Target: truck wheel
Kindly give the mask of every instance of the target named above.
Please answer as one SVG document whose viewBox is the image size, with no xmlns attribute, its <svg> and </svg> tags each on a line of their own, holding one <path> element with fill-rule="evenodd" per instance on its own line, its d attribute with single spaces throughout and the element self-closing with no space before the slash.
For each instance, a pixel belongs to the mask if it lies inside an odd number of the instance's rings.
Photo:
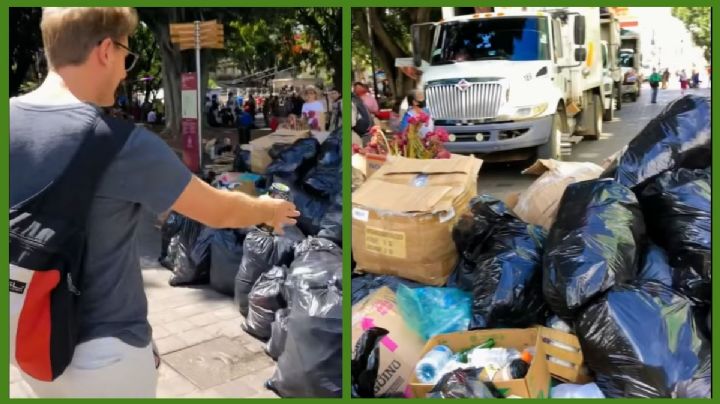
<svg viewBox="0 0 720 404">
<path fill-rule="evenodd" d="M 616 96 L 616 105 L 615 105 L 617 110 L 620 111 L 622 107 L 622 91 L 620 86 L 616 86 L 615 88 Z"/>
<path fill-rule="evenodd" d="M 636 102 L 638 95 L 637 93 L 632 93 L 631 96 L 631 100 L 632 102 Z"/>
<path fill-rule="evenodd" d="M 591 123 L 592 126 L 585 131 L 584 136 L 592 140 L 599 140 L 602 131 L 603 111 L 602 99 L 601 99 L 600 95 L 594 94 L 593 99 L 592 110 L 586 112 L 592 112 Z"/>
<path fill-rule="evenodd" d="M 562 125 L 560 112 L 556 112 L 552 117 L 552 123 L 550 131 L 550 136 L 548 140 L 545 144 L 538 146 L 536 154 L 538 159 L 552 159 L 561 160 Z"/>
<path fill-rule="evenodd" d="M 604 110 L 603 115 L 603 121 L 612 121 L 614 117 L 615 103 L 615 92 L 614 87 L 612 93 L 611 91 L 612 96 L 609 104 L 610 104 L 608 108 Z"/>
</svg>

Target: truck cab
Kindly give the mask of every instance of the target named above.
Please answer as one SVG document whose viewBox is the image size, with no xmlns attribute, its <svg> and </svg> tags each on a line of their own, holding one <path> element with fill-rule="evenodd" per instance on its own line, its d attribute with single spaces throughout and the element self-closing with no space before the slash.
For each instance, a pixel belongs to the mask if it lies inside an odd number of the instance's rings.
<svg viewBox="0 0 720 404">
<path fill-rule="evenodd" d="M 417 25 L 413 27 L 413 60 L 397 59 L 396 66 L 404 68 L 414 66 L 420 73 L 420 87 L 424 90 L 428 108 L 436 127 L 442 127 L 452 135 L 446 147 L 450 152 L 485 154 L 523 149 L 534 151 L 539 158 L 561 158 L 563 140 L 575 131 L 598 139 L 602 126 L 602 116 L 608 95 L 603 91 L 603 71 L 598 8 L 588 8 L 544 10 L 519 10 L 515 8 L 495 8 L 494 12 L 451 17 L 430 25 L 432 36 L 430 49 L 421 49 Z"/>
</svg>

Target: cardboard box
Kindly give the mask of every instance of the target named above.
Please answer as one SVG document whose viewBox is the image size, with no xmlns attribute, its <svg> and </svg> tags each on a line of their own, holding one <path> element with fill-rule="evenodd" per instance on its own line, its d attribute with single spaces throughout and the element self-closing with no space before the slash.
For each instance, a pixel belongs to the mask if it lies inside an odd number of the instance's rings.
<svg viewBox="0 0 720 404">
<path fill-rule="evenodd" d="M 365 155 L 366 167 L 365 172 L 368 177 L 372 175 L 384 165 L 388 157 L 387 155 L 368 153 Z"/>
<path fill-rule="evenodd" d="M 548 370 L 547 362 L 540 332 L 540 328 L 530 328 L 528 329 L 501 329 L 470 331 L 439 335 L 432 338 L 428 341 L 421 353 L 420 359 L 436 345 L 445 345 L 457 352 L 477 346 L 491 338 L 495 341 L 495 347 L 514 348 L 520 351 L 530 347 L 535 347 L 536 353 L 532 361 L 527 374 L 523 379 L 492 382 L 495 386 L 507 395 L 513 395 L 525 398 L 549 398 L 551 375 Z M 421 383 L 413 376 L 410 385 L 415 398 L 425 398 L 427 393 L 432 390 L 433 385 Z"/>
<path fill-rule="evenodd" d="M 352 249 L 359 271 L 398 276 L 431 285 L 443 285 L 455 267 L 458 256 L 451 234 L 458 217 L 469 208 L 469 202 L 476 194 L 476 179 L 483 161 L 472 157 L 456 156 L 450 159 L 422 160 L 393 157 L 353 193 L 352 216 Z"/>
<path fill-rule="evenodd" d="M 421 338 L 407 327 L 403 318 L 399 312 L 396 301 L 395 293 L 387 287 L 382 287 L 360 302 L 354 305 L 352 311 L 352 328 L 351 335 L 354 352 L 356 343 L 365 331 L 374 326 L 386 329 L 390 332 L 381 342 L 378 376 L 376 381 L 375 392 L 376 396 L 401 394 L 410 397 L 410 391 L 408 385 L 413 374 L 415 365 L 421 358 L 420 353 L 423 349 L 424 343 Z"/>
<path fill-rule="evenodd" d="M 525 190 L 518 195 L 516 203 L 511 207 L 516 215 L 526 222 L 544 227 L 548 231 L 555 221 L 560 201 L 568 185 L 577 182 L 598 178 L 603 171 L 602 167 L 590 162 L 563 162 L 551 159 L 547 160 L 540 159 L 521 173 L 541 176 Z"/>
<path fill-rule="evenodd" d="M 297 139 L 306 138 L 310 136 L 310 130 L 292 130 L 279 128 L 277 131 L 270 134 L 251 141 L 246 149 L 250 151 L 251 165 L 251 169 L 254 173 L 261 174 L 265 173 L 272 160 L 268 153 L 271 147 L 275 144 L 293 144 Z"/>
</svg>

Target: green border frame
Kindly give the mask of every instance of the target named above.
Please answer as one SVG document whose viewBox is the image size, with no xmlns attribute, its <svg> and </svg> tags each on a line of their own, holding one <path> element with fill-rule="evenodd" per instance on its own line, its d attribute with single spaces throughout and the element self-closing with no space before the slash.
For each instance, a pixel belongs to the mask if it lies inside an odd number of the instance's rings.
<svg viewBox="0 0 720 404">
<path fill-rule="evenodd" d="M 345 129 L 343 147 L 343 206 L 347 207 L 343 212 L 343 230 L 344 246 L 343 261 L 346 272 L 343 281 L 344 294 L 343 357 L 343 399 L 329 399 L 337 402 L 350 400 L 351 324 L 351 284 L 349 271 L 351 256 L 351 186 L 352 170 L 350 158 L 351 152 L 350 130 L 351 52 L 351 7 L 393 6 L 400 7 L 408 6 L 407 2 L 395 0 L 382 1 L 378 0 L 321 0 L 310 6 L 325 7 L 343 7 L 343 101 L 343 125 Z M 167 6 L 238 7 L 259 6 L 232 0 L 178 0 L 120 1 L 98 0 L 91 1 L 83 0 L 70 1 L 60 0 L 30 1 L 26 0 L 10 0 L 0 8 L 0 21 L 3 27 L 0 33 L 0 53 L 9 54 L 8 8 L 12 6 L 94 6 L 115 6 L 120 5 L 143 6 Z M 663 0 L 630 0 L 627 5 L 617 1 L 589 1 L 599 6 L 670 7 L 683 3 L 687 6 L 703 6 L 712 7 L 714 3 L 708 0 L 667 1 Z M 3 209 L 8 208 L 9 192 L 9 168 L 8 164 L 9 136 L 3 136 L 0 140 L 0 161 L 3 173 L 0 177 L 0 201 Z M 503 5 L 524 6 L 576 6 L 578 1 L 562 0 L 547 1 L 539 0 L 512 0 L 496 2 Z M 477 1 L 464 1 L 416 0 L 412 6 L 477 6 Z M 4 258 L 8 256 L 7 221 L 2 220 L 0 232 L 0 252 Z M 265 0 L 261 7 L 296 7 L 304 2 L 289 0 Z M 8 383 L 0 383 L 0 401 L 9 396 L 9 369 L 0 365 L 0 373 Z M 7 132 L 9 126 L 8 99 L 0 110 L 0 120 Z M 720 258 L 718 237 L 712 239 L 713 250 L 712 257 L 714 263 Z M 716 167 L 719 162 L 720 142 L 713 142 L 713 162 Z M 713 203 L 713 232 L 720 232 L 720 222 L 716 221 L 717 203 Z M 7 330 L 4 325 L 0 336 L 0 345 L 7 348 L 8 340 Z M 0 70 L 1 77 L 9 77 L 9 63 L 1 63 Z M 8 80 L 0 80 L 0 93 L 8 94 Z M 0 299 L 0 312 L 8 313 L 8 299 Z M 3 361 L 8 360 L 8 350 L 4 347 L 0 356 Z M 291 399 L 297 402 L 313 403 L 318 399 Z M 713 283 L 713 294 L 720 293 L 718 282 Z M 717 386 L 720 381 L 720 376 L 713 374 L 713 384 Z M 713 188 L 720 186 L 720 179 L 713 178 Z M 718 13 L 713 13 L 712 24 L 717 25 Z M 713 118 L 718 119 L 718 109 L 713 105 Z M 720 359 L 715 358 L 712 365 L 718 370 Z M 716 97 L 720 87 L 712 89 L 712 98 Z M 713 30 L 713 41 L 718 40 L 718 30 Z M 137 400 L 113 399 L 115 401 L 138 402 Z M 719 304 L 713 303 L 713 311 L 717 313 Z M 716 54 L 711 63 L 718 61 L 720 56 Z M 720 337 L 716 336 L 713 340 L 713 347 Z M 105 401 L 110 399 L 95 399 L 90 401 Z M 390 399 L 390 401 L 405 401 L 402 399 Z M 365 401 L 369 399 L 355 399 L 353 401 Z M 249 401 L 255 401 L 261 399 L 243 399 Z M 577 403 L 583 400 L 574 398 Z M 231 398 L 219 400 L 238 400 Z"/>
</svg>

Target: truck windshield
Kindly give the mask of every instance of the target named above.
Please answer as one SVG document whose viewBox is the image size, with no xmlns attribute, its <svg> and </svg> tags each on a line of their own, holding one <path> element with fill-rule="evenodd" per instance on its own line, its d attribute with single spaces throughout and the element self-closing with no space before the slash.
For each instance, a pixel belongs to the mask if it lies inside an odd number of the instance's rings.
<svg viewBox="0 0 720 404">
<path fill-rule="evenodd" d="M 465 21 L 453 21 L 441 25 L 433 51 L 431 61 L 432 66 L 467 61 L 492 60 L 498 59 L 515 61 L 550 60 L 547 19 L 540 17 L 507 17 L 503 18 L 484 19 Z"/>
</svg>

